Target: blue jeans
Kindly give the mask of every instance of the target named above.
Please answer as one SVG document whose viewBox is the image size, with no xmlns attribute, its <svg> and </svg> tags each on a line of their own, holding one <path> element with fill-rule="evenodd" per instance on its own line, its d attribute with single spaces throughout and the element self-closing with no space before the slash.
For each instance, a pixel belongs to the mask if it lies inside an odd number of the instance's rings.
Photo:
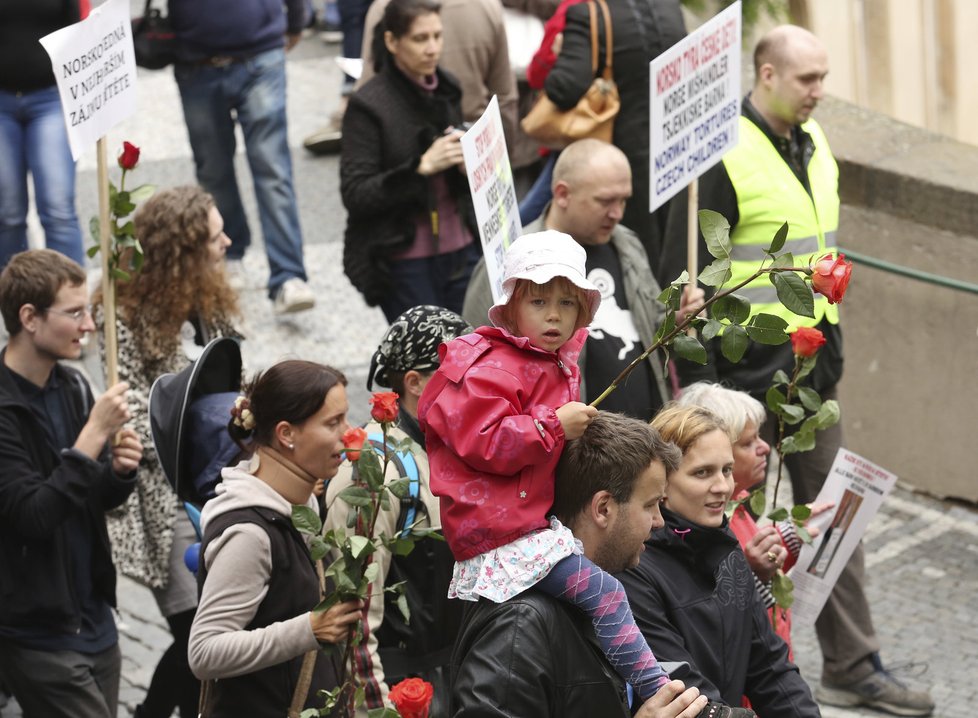
<svg viewBox="0 0 978 718">
<path fill-rule="evenodd" d="M 365 17 L 372 0 L 337 0 L 337 4 L 343 36 L 342 47 L 343 56 L 350 58 L 357 58 L 361 57 L 364 29 Z M 344 75 L 343 94 L 348 94 L 352 91 L 355 81 L 352 77 Z"/>
<path fill-rule="evenodd" d="M 306 279 L 302 253 L 302 239 L 293 181 L 292 162 L 287 139 L 285 56 L 284 49 L 276 49 L 222 67 L 178 64 L 175 69 L 199 183 L 214 196 L 232 244 L 226 253 L 229 259 L 240 259 L 250 242 L 250 234 L 234 170 L 235 138 L 235 118 L 242 128 L 247 157 L 253 178 L 261 227 L 270 270 L 269 296 L 273 296 L 285 281 L 294 277 Z"/>
<path fill-rule="evenodd" d="M 403 312 L 418 305 L 435 305 L 461 314 L 467 287 L 473 270 L 481 255 L 479 238 L 457 251 L 430 257 L 391 261 L 391 280 L 392 286 L 388 295 L 380 305 L 389 324 Z"/>
<path fill-rule="evenodd" d="M 540 174 L 530 189 L 519 204 L 519 209 L 521 224 L 525 227 L 540 216 L 552 198 L 552 181 L 554 166 L 560 151 L 553 150 L 550 153 Z"/>
<path fill-rule="evenodd" d="M 27 224 L 28 202 L 27 173 L 32 173 L 37 211 L 45 233 L 46 246 L 63 254 L 84 265 L 82 235 L 75 207 L 75 165 L 70 151 L 57 87 L 53 87 L 26 93 L 11 93 L 0 90 L 0 269 L 6 265 L 13 254 L 27 249 Z"/>
</svg>

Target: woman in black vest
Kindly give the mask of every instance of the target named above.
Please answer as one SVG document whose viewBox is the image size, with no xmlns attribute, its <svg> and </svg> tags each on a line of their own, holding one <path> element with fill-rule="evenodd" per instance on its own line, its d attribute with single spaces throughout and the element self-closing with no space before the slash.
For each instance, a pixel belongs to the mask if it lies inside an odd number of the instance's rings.
<svg viewBox="0 0 978 718">
<path fill-rule="evenodd" d="M 320 581 L 303 538 L 291 524 L 292 505 L 318 506 L 313 490 L 317 482 L 334 476 L 343 458 L 342 434 L 348 429 L 345 378 L 339 371 L 310 361 L 283 361 L 256 376 L 237 403 L 228 431 L 243 447 L 253 451 L 251 458 L 223 471 L 216 497 L 206 504 L 202 516 L 203 536 L 199 574 L 201 597 L 190 635 L 189 656 L 193 672 L 202 680 L 208 680 L 204 714 L 210 718 L 238 716 L 282 718 L 292 703 L 304 654 L 319 650 L 322 643 L 337 643 L 346 638 L 348 627 L 360 618 L 359 602 L 340 603 L 321 613 L 311 611 L 321 600 Z M 317 691 L 336 687 L 336 672 L 327 654 L 319 652 L 304 707 L 315 707 Z"/>
<path fill-rule="evenodd" d="M 351 97 L 343 121 L 340 175 L 342 200 L 349 214 L 344 247 L 344 271 L 371 307 L 379 304 L 389 322 L 413 306 L 425 304 L 445 307 L 460 313 L 470 274 L 480 255 L 473 210 L 459 141 L 462 134 L 461 90 L 455 78 L 436 67 L 442 52 L 442 25 L 436 0 L 391 0 L 376 30 L 373 41 L 376 75 Z"/>
</svg>

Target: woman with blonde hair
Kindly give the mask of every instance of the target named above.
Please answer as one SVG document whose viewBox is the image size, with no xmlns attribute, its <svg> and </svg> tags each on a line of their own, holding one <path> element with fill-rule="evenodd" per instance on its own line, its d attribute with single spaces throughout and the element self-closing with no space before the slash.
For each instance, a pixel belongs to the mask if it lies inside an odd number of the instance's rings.
<svg viewBox="0 0 978 718">
<path fill-rule="evenodd" d="M 729 529 L 726 508 L 734 489 L 734 457 L 727 427 L 719 417 L 704 408 L 669 405 L 651 421 L 664 440 L 674 442 L 684 454 L 679 468 L 670 474 L 662 510 L 665 526 L 652 534 L 637 567 L 619 575 L 640 628 L 662 663 L 682 665 L 669 674 L 695 687 L 711 699 L 737 708 L 745 695 L 759 715 L 786 718 L 815 718 L 821 714 L 807 685 L 789 659 L 787 645 L 774 633 L 765 609 L 756 592 L 751 570 L 737 541 Z"/>
<path fill-rule="evenodd" d="M 183 564 L 183 552 L 198 538 L 163 472 L 150 436 L 148 398 L 153 381 L 163 373 L 176 373 L 196 359 L 210 340 L 219 336 L 240 337 L 232 321 L 239 314 L 237 297 L 225 277 L 224 256 L 230 243 L 212 196 L 195 185 L 159 190 L 137 210 L 134 225 L 144 253 L 143 267 L 129 281 L 116 283 L 119 379 L 129 382 L 134 425 L 145 447 L 136 489 L 125 504 L 107 515 L 114 562 L 119 571 L 150 588 L 175 640 L 160 659 L 143 704 L 135 712 L 142 718 L 168 717 L 178 705 L 182 716 L 196 715 L 199 686 L 187 662 L 187 643 L 197 601 L 196 579 Z M 100 338 L 104 336 L 104 320 L 99 293 L 95 294 L 95 316 Z"/>
</svg>

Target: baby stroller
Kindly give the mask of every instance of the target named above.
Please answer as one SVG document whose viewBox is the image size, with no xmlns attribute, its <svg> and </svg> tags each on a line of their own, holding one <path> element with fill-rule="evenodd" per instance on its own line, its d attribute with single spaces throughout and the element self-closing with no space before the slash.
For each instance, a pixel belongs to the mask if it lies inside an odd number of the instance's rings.
<svg viewBox="0 0 978 718">
<path fill-rule="evenodd" d="M 198 359 L 179 373 L 162 374 L 152 385 L 149 397 L 150 430 L 162 470 L 185 509 L 197 534 L 198 542 L 187 550 L 184 559 L 189 569 L 196 573 L 201 535 L 200 514 L 204 503 L 213 496 L 222 469 L 234 463 L 241 451 L 227 432 L 230 413 L 241 387 L 242 360 L 238 341 L 230 338 L 217 338 L 208 343 Z"/>
</svg>

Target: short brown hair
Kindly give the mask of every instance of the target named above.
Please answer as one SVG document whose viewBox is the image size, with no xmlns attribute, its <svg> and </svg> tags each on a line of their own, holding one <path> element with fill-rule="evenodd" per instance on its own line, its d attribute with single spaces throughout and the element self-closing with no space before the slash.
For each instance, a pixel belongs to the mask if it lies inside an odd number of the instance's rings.
<svg viewBox="0 0 978 718">
<path fill-rule="evenodd" d="M 676 446 L 664 440 L 656 430 L 644 422 L 626 415 L 602 411 L 597 415 L 581 437 L 567 442 L 556 468 L 554 513 L 569 525 L 587 506 L 594 494 L 600 491 L 608 491 L 617 503 L 625 503 L 630 500 L 637 478 L 655 461 L 661 462 L 668 473 L 674 472 L 681 462 L 681 452 Z"/>
<path fill-rule="evenodd" d="M 52 306 L 61 287 L 66 284 L 74 287 L 86 283 L 86 271 L 73 260 L 55 251 L 47 249 L 34 249 L 14 254 L 0 275 L 0 309 L 7 332 L 12 337 L 19 333 L 22 328 L 19 316 L 20 308 L 26 304 L 32 304 L 38 312 L 43 312 Z"/>
<path fill-rule="evenodd" d="M 700 406 L 680 406 L 673 404 L 665 407 L 652 419 L 651 426 L 658 430 L 664 439 L 673 443 L 685 454 L 696 441 L 704 435 L 716 430 L 720 430 L 729 436 L 728 428 L 721 418 L 709 410 Z"/>
<path fill-rule="evenodd" d="M 556 276 L 544 284 L 539 284 L 527 279 L 518 279 L 513 290 L 511 297 L 502 309 L 501 318 L 504 329 L 515 336 L 519 334 L 517 327 L 518 307 L 521 301 L 527 296 L 543 296 L 549 292 L 551 287 L 556 291 L 573 294 L 578 302 L 578 313 L 575 329 L 579 329 L 590 324 L 589 309 L 590 304 L 587 292 L 565 277 L 561 276 Z"/>
</svg>

